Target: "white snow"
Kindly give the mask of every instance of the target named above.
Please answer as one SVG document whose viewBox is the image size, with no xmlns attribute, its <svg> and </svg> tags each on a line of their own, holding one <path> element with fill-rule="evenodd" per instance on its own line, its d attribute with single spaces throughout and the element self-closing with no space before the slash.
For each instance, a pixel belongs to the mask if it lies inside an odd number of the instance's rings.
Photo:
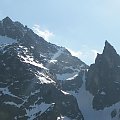
<svg viewBox="0 0 120 120">
<path fill-rule="evenodd" d="M 48 84 L 46 83 L 52 83 L 49 81 L 44 77 L 39 76 L 37 77 L 41 80 L 39 81 L 43 84 L 44 83 Z"/>
<path fill-rule="evenodd" d="M 37 113 L 40 112 L 40 114 L 44 113 L 47 109 L 53 105 L 55 103 L 50 104 L 42 103 L 40 105 L 36 104 L 32 105 L 30 105 L 30 109 L 26 109 L 26 114 L 27 112 L 26 116 L 30 117 L 29 118 L 28 120 L 32 120 L 35 119 Z"/>
<path fill-rule="evenodd" d="M 77 74 L 72 77 L 67 79 L 68 80 L 73 80 L 74 79 L 79 75 Z"/>
<path fill-rule="evenodd" d="M 13 102 L 9 102 L 11 101 L 7 102 L 4 102 L 4 104 L 14 105 L 15 106 L 19 108 L 23 105 L 21 104 L 17 104 Z"/>
<path fill-rule="evenodd" d="M 113 83 L 120 84 L 120 82 L 118 81 L 116 81 Z"/>
<path fill-rule="evenodd" d="M 99 94 L 104 95 L 105 95 L 107 94 L 103 91 Z"/>
<path fill-rule="evenodd" d="M 70 73 L 60 74 L 56 74 L 57 78 L 57 80 L 68 80 L 73 77 L 77 74 L 79 73 L 77 72 L 72 72 L 74 73 Z"/>
<path fill-rule="evenodd" d="M 55 81 L 54 81 L 48 76 L 43 73 L 38 71 L 35 75 L 36 75 L 36 76 L 40 81 L 41 84 L 46 83 L 47 84 L 51 83 L 55 83 Z"/>
<path fill-rule="evenodd" d="M 0 92 L 2 92 L 2 94 L 11 96 L 19 99 L 23 100 L 23 99 L 13 94 L 9 91 L 8 87 L 4 87 L 6 88 L 0 88 Z"/>
<path fill-rule="evenodd" d="M 51 60 L 48 62 L 55 64 L 57 61 L 58 60 Z"/>
<path fill-rule="evenodd" d="M 22 51 L 24 52 L 25 56 L 21 55 L 21 53 L 22 52 L 18 51 L 18 56 L 23 59 L 22 63 L 23 62 L 33 65 L 37 67 L 39 67 L 43 69 L 48 70 L 47 68 L 42 65 L 44 64 L 37 62 L 39 61 L 35 61 L 32 55 L 31 56 L 28 50 L 29 49 L 23 46 L 18 46 L 22 49 L 24 49 Z"/>
<path fill-rule="evenodd" d="M 83 84 L 81 88 L 79 89 L 79 93 L 75 93 L 75 91 L 69 91 L 69 93 L 76 97 L 78 104 L 79 108 L 81 111 L 83 115 L 85 120 L 120 120 L 118 119 L 112 119 L 111 116 L 111 112 L 115 109 L 117 109 L 117 112 L 120 108 L 120 102 L 119 102 L 115 104 L 110 107 L 104 108 L 104 110 L 101 110 L 97 111 L 92 108 L 92 103 L 93 97 L 89 92 L 85 90 L 85 75 L 84 73 L 83 80 Z M 103 94 L 105 94 L 104 92 Z"/>
<path fill-rule="evenodd" d="M 41 62 L 41 64 L 34 61 L 35 60 L 28 55 L 25 56 L 27 57 L 21 56 L 20 56 L 24 61 L 22 62 L 28 63 L 35 66 L 48 70 L 46 67 L 45 68 Z"/>
<path fill-rule="evenodd" d="M 17 42 L 17 40 L 4 36 L 0 36 L 0 46 L 3 46 L 10 45 Z"/>
<path fill-rule="evenodd" d="M 40 57 L 45 57 L 43 58 L 47 57 L 45 56 L 41 54 L 40 53 Z"/>
<path fill-rule="evenodd" d="M 32 49 L 34 49 L 34 46 L 31 46 Z"/>
<path fill-rule="evenodd" d="M 0 88 L 0 91 L 5 95 L 9 95 L 13 97 L 18 97 L 14 95 L 9 91 L 8 87 L 4 87 L 6 88 Z"/>
<path fill-rule="evenodd" d="M 70 94 L 69 93 L 62 90 L 61 91 L 62 93 L 66 95 Z"/>
<path fill-rule="evenodd" d="M 59 116 L 61 117 L 57 117 L 57 120 L 72 120 L 66 116 Z"/>
</svg>

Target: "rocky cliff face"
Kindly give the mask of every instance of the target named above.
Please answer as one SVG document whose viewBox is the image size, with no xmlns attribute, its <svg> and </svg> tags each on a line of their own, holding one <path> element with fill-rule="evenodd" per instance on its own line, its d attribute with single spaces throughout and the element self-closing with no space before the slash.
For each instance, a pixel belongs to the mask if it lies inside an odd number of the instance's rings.
<svg viewBox="0 0 120 120">
<path fill-rule="evenodd" d="M 98 109 L 104 109 L 106 107 L 110 106 L 115 103 L 119 101 L 120 101 L 120 57 L 117 53 L 116 51 L 110 43 L 109 44 L 107 40 L 105 43 L 105 46 L 102 54 L 98 54 L 96 60 L 95 59 L 95 64 L 92 64 L 90 67 L 87 75 L 86 88 L 88 90 L 94 95 L 93 102 L 93 108 Z"/>
<path fill-rule="evenodd" d="M 88 66 L 76 57 L 73 57 L 67 49 L 55 45 L 47 42 L 42 38 L 38 36 L 30 29 L 18 22 L 14 22 L 8 17 L 0 21 L 0 119 L 3 120 L 52 120 L 69 119 L 83 120 L 84 119 L 81 112 L 78 107 L 77 101 L 74 97 L 63 90 L 75 90 L 80 87 L 82 83 L 82 79 L 78 79 L 78 76 L 82 76 L 82 69 L 86 69 Z M 65 80 L 69 80 L 66 85 Z"/>
</svg>

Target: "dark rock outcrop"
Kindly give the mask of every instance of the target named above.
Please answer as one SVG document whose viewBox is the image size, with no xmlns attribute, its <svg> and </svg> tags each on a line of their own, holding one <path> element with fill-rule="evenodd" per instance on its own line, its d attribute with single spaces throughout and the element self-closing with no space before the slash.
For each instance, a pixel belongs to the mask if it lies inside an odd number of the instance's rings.
<svg viewBox="0 0 120 120">
<path fill-rule="evenodd" d="M 120 101 L 120 57 L 117 53 L 116 51 L 110 43 L 109 44 L 107 40 L 105 43 L 105 46 L 102 54 L 98 54 L 96 60 L 95 59 L 95 64 L 92 64 L 90 67 L 87 75 L 86 88 L 88 90 L 94 95 L 93 104 L 93 108 L 98 109 L 104 109 L 104 107 L 106 107 L 110 106 L 115 103 L 119 101 Z"/>
</svg>

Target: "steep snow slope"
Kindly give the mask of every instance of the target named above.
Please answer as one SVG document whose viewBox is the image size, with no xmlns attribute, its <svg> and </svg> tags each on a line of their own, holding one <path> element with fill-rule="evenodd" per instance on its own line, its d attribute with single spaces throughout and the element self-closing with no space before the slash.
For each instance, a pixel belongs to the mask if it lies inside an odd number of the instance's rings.
<svg viewBox="0 0 120 120">
<path fill-rule="evenodd" d="M 83 82 L 82 86 L 79 90 L 78 93 L 76 93 L 73 91 L 69 91 L 69 93 L 76 97 L 79 107 L 79 108 L 81 111 L 83 115 L 85 120 L 118 120 L 120 119 L 118 115 L 120 114 L 120 110 L 119 112 L 120 106 L 120 102 L 115 104 L 110 107 L 106 108 L 103 109 L 105 110 L 100 110 L 98 111 L 93 109 L 92 105 L 93 95 L 91 94 L 87 91 L 86 92 L 85 85 L 85 71 L 83 77 Z M 111 113 L 114 109 L 115 111 L 116 109 L 117 113 L 116 117 L 112 118 L 111 117 Z"/>
</svg>

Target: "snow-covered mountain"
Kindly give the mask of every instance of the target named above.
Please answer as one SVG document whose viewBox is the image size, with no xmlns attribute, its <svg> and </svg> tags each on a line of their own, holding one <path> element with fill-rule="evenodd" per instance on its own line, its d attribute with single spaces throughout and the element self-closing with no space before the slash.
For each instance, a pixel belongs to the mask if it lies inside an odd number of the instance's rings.
<svg viewBox="0 0 120 120">
<path fill-rule="evenodd" d="M 66 49 L 47 42 L 41 37 L 37 35 L 30 29 L 18 22 L 14 22 L 8 17 L 0 21 L 0 120 L 72 120 L 84 120 L 83 116 L 78 106 L 77 101 L 73 96 L 64 90 L 78 90 L 82 83 L 82 79 L 78 79 L 81 78 L 83 74 L 83 69 L 87 69 L 88 67 L 86 64 L 77 58 L 71 55 L 71 53 Z"/>
<path fill-rule="evenodd" d="M 70 52 L 66 48 L 55 45 L 48 42 L 34 33 L 32 30 L 18 22 L 13 22 L 9 17 L 5 17 L 0 23 L 0 120 L 119 120 L 120 118 L 120 57 L 115 50 L 111 44 L 106 41 L 104 49 L 102 54 L 98 54 L 94 64 L 93 63 L 89 68 L 86 64 L 76 57 L 72 56 Z"/>
</svg>

